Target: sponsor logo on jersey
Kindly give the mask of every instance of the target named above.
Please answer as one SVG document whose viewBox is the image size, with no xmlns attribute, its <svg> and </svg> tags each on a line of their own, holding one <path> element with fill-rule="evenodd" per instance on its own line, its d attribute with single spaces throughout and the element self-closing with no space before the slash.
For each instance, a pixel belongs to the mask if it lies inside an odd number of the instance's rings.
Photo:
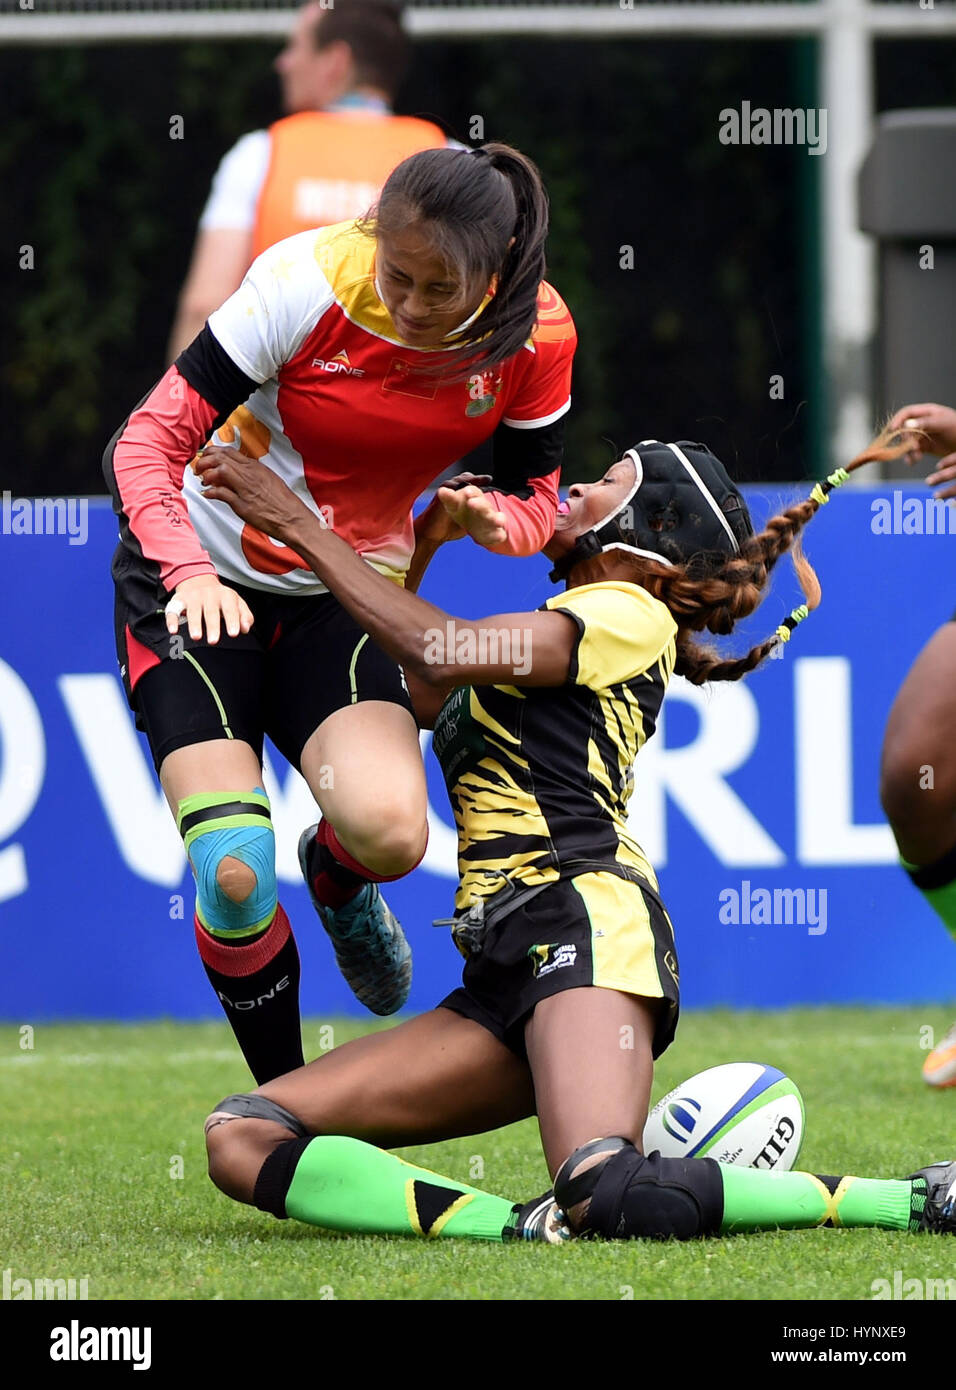
<svg viewBox="0 0 956 1390">
<path fill-rule="evenodd" d="M 536 978 L 541 978 L 558 969 L 572 966 L 576 963 L 577 947 L 572 944 L 543 944 L 530 947 L 527 955 L 532 959 L 533 972 Z"/>
<path fill-rule="evenodd" d="M 365 375 L 364 369 L 357 368 L 352 366 L 348 357 L 347 352 L 343 350 L 329 359 L 313 358 L 312 366 L 329 373 L 360 377 Z"/>
</svg>

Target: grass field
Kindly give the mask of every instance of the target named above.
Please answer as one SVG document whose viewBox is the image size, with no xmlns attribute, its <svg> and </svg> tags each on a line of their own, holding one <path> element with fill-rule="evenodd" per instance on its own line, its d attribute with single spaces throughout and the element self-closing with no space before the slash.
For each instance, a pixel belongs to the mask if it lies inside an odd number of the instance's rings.
<svg viewBox="0 0 956 1390">
<path fill-rule="evenodd" d="M 90 1299 L 404 1299 L 408 1300 L 871 1299 L 874 1279 L 956 1277 L 956 1246 L 944 1239 L 875 1230 L 775 1232 L 690 1243 L 572 1243 L 560 1248 L 346 1237 L 274 1219 L 225 1199 L 205 1177 L 202 1120 L 218 1099 L 249 1084 L 225 1024 L 162 1025 L 51 1025 L 37 1028 L 32 1051 L 20 1051 L 18 1028 L 0 1025 L 0 1105 L 4 1134 L 0 1163 L 0 1267 L 19 1277 L 88 1277 Z M 787 1071 L 802 1089 L 807 1113 L 807 1136 L 798 1166 L 819 1172 L 894 1177 L 956 1152 L 956 1091 L 931 1092 L 920 1079 L 920 1028 L 949 1026 L 945 1010 L 807 1009 L 769 1014 L 686 1013 L 678 1041 L 659 1064 L 654 1098 L 701 1068 L 729 1059 L 767 1061 Z M 489 1135 L 404 1151 L 404 1156 L 467 1182 L 481 1159 L 480 1186 L 523 1201 L 548 1186 L 533 1121 Z M 319 1024 L 306 1025 L 307 1053 L 317 1051 Z M 336 1042 L 367 1028 L 338 1024 Z"/>
</svg>

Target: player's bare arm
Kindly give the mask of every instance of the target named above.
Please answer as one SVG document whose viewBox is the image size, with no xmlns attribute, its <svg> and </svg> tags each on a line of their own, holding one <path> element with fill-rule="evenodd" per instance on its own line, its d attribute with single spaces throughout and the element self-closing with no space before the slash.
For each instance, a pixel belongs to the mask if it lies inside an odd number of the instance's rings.
<svg viewBox="0 0 956 1390">
<path fill-rule="evenodd" d="M 906 462 L 913 463 L 926 454 L 937 456 L 940 462 L 926 480 L 931 487 L 941 483 L 953 483 L 956 478 L 956 409 L 935 403 L 916 403 L 900 407 L 889 423 L 889 428 L 903 432 L 903 439 L 910 447 Z M 956 485 L 940 489 L 935 495 L 941 499 L 956 497 Z"/>
<path fill-rule="evenodd" d="M 207 448 L 194 465 L 209 499 L 226 502 L 242 519 L 289 545 L 305 560 L 324 583 L 334 578 L 336 593 L 345 608 L 390 656 L 428 685 L 447 687 L 470 682 L 479 674 L 481 682 L 544 686 L 560 685 L 567 677 L 576 634 L 573 621 L 558 613 L 523 613 L 495 615 L 474 622 L 457 618 L 379 575 L 299 500 L 279 478 L 261 463 L 232 449 Z M 487 633 L 497 631 L 510 634 L 520 629 L 531 657 L 528 671 L 516 673 L 514 661 L 488 660 L 477 670 L 473 653 L 481 650 L 480 637 L 485 633 L 484 650 L 510 650 L 510 645 L 489 643 Z M 450 623 L 456 640 L 434 643 L 428 634 L 448 634 Z M 456 506 L 453 521 L 461 515 L 462 506 Z"/>
</svg>

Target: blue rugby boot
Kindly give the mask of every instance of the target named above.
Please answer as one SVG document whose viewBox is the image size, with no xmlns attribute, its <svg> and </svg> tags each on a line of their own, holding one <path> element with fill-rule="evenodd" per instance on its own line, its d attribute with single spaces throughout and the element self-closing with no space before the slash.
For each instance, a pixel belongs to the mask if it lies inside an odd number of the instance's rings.
<svg viewBox="0 0 956 1390">
<path fill-rule="evenodd" d="M 397 1012 L 407 1002 L 412 974 L 411 950 L 400 924 L 383 899 L 377 883 L 367 882 L 354 898 L 338 909 L 333 909 L 317 900 L 309 865 L 310 852 L 318 829 L 317 823 L 303 831 L 298 844 L 298 859 L 312 902 L 333 945 L 340 971 L 357 999 L 374 1014 L 384 1016 Z"/>
</svg>

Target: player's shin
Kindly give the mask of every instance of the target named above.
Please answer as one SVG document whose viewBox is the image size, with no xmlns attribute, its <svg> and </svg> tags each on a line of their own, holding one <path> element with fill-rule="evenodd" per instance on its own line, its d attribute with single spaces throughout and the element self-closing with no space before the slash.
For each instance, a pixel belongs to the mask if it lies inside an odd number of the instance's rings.
<svg viewBox="0 0 956 1390">
<path fill-rule="evenodd" d="M 953 847 L 932 864 L 916 865 L 901 859 L 901 864 L 911 880 L 940 918 L 952 936 L 956 939 L 956 846 Z"/>
<path fill-rule="evenodd" d="M 445 1236 L 501 1242 L 514 1216 L 514 1203 L 416 1166 L 360 1140 L 338 1136 L 293 1139 L 278 1145 L 264 1162 L 254 1192 L 254 1205 L 280 1218 L 290 1217 L 331 1230 L 373 1234 L 415 1235 L 431 1239 Z"/>
<path fill-rule="evenodd" d="M 303 1065 L 298 995 L 300 970 L 298 954 L 289 921 L 276 896 L 274 841 L 268 799 L 259 787 L 254 792 L 191 796 L 178 804 L 178 823 L 197 882 L 195 932 L 200 957 L 253 1075 L 259 1085 Z"/>
<path fill-rule="evenodd" d="M 920 1186 L 911 1180 L 877 1180 L 846 1176 L 815 1175 L 801 1171 L 775 1173 L 718 1163 L 723 1190 L 722 1233 L 774 1229 L 797 1229 L 821 1226 L 876 1227 L 887 1229 L 918 1229 L 925 1199 L 925 1182 Z"/>
<path fill-rule="evenodd" d="M 677 1159 L 639 1153 L 631 1142 L 619 1137 L 593 1141 L 574 1151 L 555 1177 L 555 1197 L 579 1233 L 621 1238 L 633 1237 L 686 1239 L 701 1236 L 770 1229 L 797 1229 L 824 1226 L 861 1226 L 920 1230 L 927 1189 L 925 1179 L 881 1180 L 815 1175 L 802 1172 L 770 1172 L 719 1163 L 711 1159 Z"/>
</svg>

